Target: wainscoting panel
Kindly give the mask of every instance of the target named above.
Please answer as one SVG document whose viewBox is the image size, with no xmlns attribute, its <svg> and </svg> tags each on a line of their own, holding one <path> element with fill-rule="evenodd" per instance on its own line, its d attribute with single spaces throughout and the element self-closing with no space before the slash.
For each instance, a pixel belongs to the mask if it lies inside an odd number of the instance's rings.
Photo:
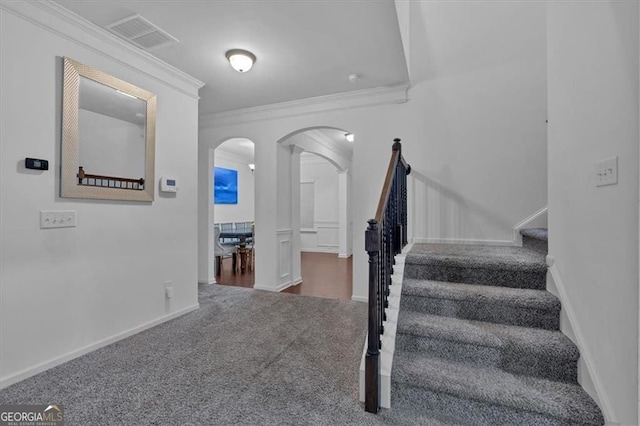
<svg viewBox="0 0 640 426">
<path fill-rule="evenodd" d="M 303 229 L 301 232 L 301 251 L 311 252 L 338 253 L 339 245 L 339 222 L 335 221 L 315 221 L 315 227 L 312 229 Z"/>
<path fill-rule="evenodd" d="M 278 269 L 279 283 L 279 288 L 290 285 L 292 281 L 291 270 L 292 272 L 292 259 L 291 246 L 292 230 L 289 229 L 285 230 L 278 230 L 277 234 L 279 242 L 278 247 L 279 271 Z"/>
</svg>

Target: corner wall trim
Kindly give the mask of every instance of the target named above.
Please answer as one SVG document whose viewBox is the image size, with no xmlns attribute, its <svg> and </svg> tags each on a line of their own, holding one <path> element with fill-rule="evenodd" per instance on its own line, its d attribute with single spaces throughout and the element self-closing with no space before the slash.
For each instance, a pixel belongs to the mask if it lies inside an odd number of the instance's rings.
<svg viewBox="0 0 640 426">
<path fill-rule="evenodd" d="M 0 379 L 0 390 L 25 379 L 81 356 L 136 334 L 183 315 L 193 311 L 199 309 L 199 304 L 197 303 L 180 310 L 145 323 L 125 331 L 99 341 L 37 365 L 26 369 L 4 378 Z"/>
<path fill-rule="evenodd" d="M 601 381 L 593 365 L 592 357 L 586 345 L 579 323 L 576 318 L 575 312 L 567 293 L 566 289 L 554 262 L 548 269 L 553 282 L 552 284 L 557 291 L 557 296 L 560 300 L 562 309 L 566 314 L 571 329 L 570 331 L 575 337 L 575 342 L 580 352 L 580 358 L 579 362 L 584 362 L 589 377 L 595 388 L 597 395 L 591 395 L 598 402 L 606 421 L 606 425 L 619 423 L 613 409 L 611 403 L 601 383 Z M 549 279 L 547 282 L 547 288 L 550 292 L 555 294 L 550 287 Z M 560 330 L 566 335 L 562 329 Z"/>
</svg>

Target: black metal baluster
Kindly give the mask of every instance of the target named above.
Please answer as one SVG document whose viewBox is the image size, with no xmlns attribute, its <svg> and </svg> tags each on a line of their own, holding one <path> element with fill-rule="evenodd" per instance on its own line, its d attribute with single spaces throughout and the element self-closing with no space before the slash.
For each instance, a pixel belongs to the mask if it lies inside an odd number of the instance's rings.
<svg viewBox="0 0 640 426">
<path fill-rule="evenodd" d="M 410 168 L 402 157 L 400 139 L 394 139 L 391 158 L 375 219 L 369 220 L 367 230 L 365 234 L 365 248 L 369 257 L 369 296 L 368 340 L 365 364 L 365 410 L 376 414 L 379 409 L 379 356 L 382 343 L 381 336 L 384 332 L 384 323 L 386 319 L 386 309 L 389 305 L 390 287 L 392 283 L 392 275 L 394 271 L 395 257 L 407 243 L 407 176 L 410 172 Z"/>
</svg>

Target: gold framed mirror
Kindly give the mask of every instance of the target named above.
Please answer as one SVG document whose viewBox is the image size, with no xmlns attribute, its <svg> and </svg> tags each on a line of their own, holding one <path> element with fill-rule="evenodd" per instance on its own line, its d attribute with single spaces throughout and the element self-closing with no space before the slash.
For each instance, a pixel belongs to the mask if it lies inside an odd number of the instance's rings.
<svg viewBox="0 0 640 426">
<path fill-rule="evenodd" d="M 62 113 L 62 150 L 61 197 L 137 201 L 154 201 L 154 189 L 156 95 L 119 79 L 69 58 L 64 58 Z"/>
</svg>

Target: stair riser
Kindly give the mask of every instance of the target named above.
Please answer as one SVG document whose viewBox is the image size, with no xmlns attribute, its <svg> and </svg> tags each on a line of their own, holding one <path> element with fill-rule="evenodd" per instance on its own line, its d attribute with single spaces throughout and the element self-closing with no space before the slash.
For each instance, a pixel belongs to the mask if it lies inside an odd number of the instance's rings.
<svg viewBox="0 0 640 426">
<path fill-rule="evenodd" d="M 503 406 L 471 400 L 443 393 L 432 392 L 428 389 L 410 386 L 405 383 L 400 384 L 392 383 L 392 390 L 393 399 L 392 406 L 401 408 L 408 407 L 418 407 L 431 416 L 437 418 L 445 418 L 452 423 L 480 426 L 512 425 L 561 426 L 565 426 L 571 423 L 556 418 Z"/>
<path fill-rule="evenodd" d="M 416 296 L 404 294 L 401 299 L 401 310 L 409 310 L 428 314 L 511 325 L 555 330 L 559 330 L 559 310 L 529 309 L 505 305 L 493 304 L 463 300 L 440 299 Z"/>
<path fill-rule="evenodd" d="M 523 247 L 533 250 L 540 253 L 547 254 L 548 252 L 548 242 L 544 241 L 534 238 L 523 236 Z"/>
<path fill-rule="evenodd" d="M 432 266 L 416 264 L 405 264 L 404 274 L 405 278 L 461 283 L 475 284 L 504 287 L 542 290 L 546 290 L 546 271 L 529 271 L 471 268 L 454 267 L 446 266 Z"/>
<path fill-rule="evenodd" d="M 521 351 L 500 348 L 481 346 L 473 344 L 402 334 L 396 336 L 396 349 L 411 352 L 422 352 L 431 356 L 481 367 L 487 367 L 498 368 L 513 374 L 524 375 L 565 382 L 577 383 L 577 360 L 557 359 L 559 358 L 537 356 Z"/>
</svg>

